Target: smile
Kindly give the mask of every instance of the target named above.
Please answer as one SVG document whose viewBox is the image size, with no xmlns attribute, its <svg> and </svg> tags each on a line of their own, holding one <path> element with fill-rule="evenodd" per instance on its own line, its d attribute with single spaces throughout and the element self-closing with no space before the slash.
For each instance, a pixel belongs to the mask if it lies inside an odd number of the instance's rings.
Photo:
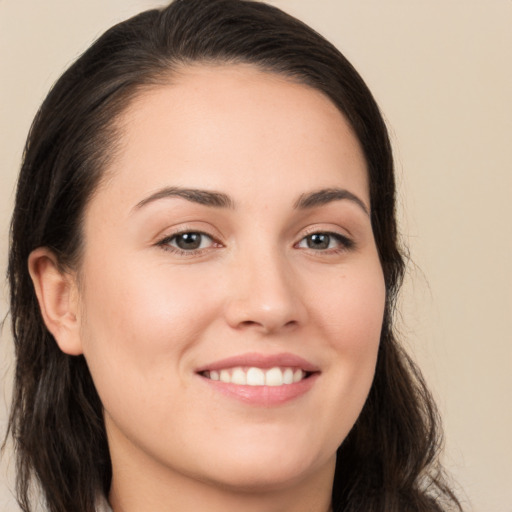
<svg viewBox="0 0 512 512">
<path fill-rule="evenodd" d="M 268 354 L 254 353 L 245 353 L 208 363 L 196 369 L 196 373 L 202 378 L 203 383 L 208 385 L 211 390 L 241 402 L 247 405 L 266 408 L 285 404 L 306 394 L 314 387 L 321 373 L 321 369 L 315 364 L 297 355 L 289 353 Z"/>
<path fill-rule="evenodd" d="M 297 383 L 306 378 L 309 374 L 300 368 L 288 367 L 273 367 L 269 369 L 264 369 L 257 367 L 243 367 L 242 366 L 218 370 L 213 370 L 202 372 L 203 376 L 211 380 L 230 384 L 254 386 L 271 386 L 275 387 Z"/>
</svg>

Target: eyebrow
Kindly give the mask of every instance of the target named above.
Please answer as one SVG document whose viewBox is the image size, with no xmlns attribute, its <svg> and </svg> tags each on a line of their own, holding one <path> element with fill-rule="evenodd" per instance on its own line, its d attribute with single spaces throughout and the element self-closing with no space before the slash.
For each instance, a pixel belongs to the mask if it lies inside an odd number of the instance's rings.
<svg viewBox="0 0 512 512">
<path fill-rule="evenodd" d="M 297 209 L 308 209 L 324 205 L 334 201 L 345 200 L 351 201 L 357 205 L 369 216 L 370 214 L 369 209 L 363 201 L 357 196 L 348 190 L 339 188 L 327 188 L 306 194 L 302 194 L 297 201 L 294 206 Z"/>
<path fill-rule="evenodd" d="M 165 187 L 142 200 L 136 204 L 133 210 L 139 209 L 150 203 L 161 199 L 178 197 L 199 204 L 211 207 L 220 208 L 226 208 L 235 209 L 235 204 L 232 198 L 224 193 L 192 188 L 170 187 Z M 304 210 L 324 205 L 335 201 L 346 200 L 351 201 L 357 205 L 368 215 L 370 215 L 369 210 L 363 201 L 357 196 L 346 189 L 336 188 L 328 188 L 301 195 L 294 205 L 294 209 Z"/>
<path fill-rule="evenodd" d="M 139 209 L 150 203 L 161 199 L 177 197 L 185 199 L 192 202 L 207 206 L 219 208 L 234 208 L 234 202 L 229 196 L 223 193 L 198 189 L 175 187 L 166 187 L 152 194 L 135 205 L 134 209 Z"/>
</svg>

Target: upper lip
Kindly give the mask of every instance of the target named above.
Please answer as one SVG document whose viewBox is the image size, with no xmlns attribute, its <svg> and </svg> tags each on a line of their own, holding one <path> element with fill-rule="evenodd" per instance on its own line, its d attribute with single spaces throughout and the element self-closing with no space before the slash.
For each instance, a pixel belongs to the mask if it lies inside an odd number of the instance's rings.
<svg viewBox="0 0 512 512">
<path fill-rule="evenodd" d="M 289 367 L 300 368 L 309 373 L 317 372 L 320 370 L 317 366 L 303 358 L 294 354 L 288 353 L 271 354 L 249 353 L 233 356 L 212 362 L 197 369 L 197 373 L 208 371 L 217 371 L 230 368 L 239 367 L 255 367 L 263 369 L 269 369 L 275 367 Z"/>
</svg>

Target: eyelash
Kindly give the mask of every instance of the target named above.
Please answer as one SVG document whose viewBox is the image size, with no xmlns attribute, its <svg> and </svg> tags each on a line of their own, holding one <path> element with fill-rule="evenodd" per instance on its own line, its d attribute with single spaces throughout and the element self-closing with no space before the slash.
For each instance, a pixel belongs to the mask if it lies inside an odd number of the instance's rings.
<svg viewBox="0 0 512 512">
<path fill-rule="evenodd" d="M 222 244 L 209 234 L 200 231 L 190 230 L 183 230 L 167 236 L 156 244 L 164 250 L 169 251 L 180 256 L 190 257 L 195 255 L 202 254 L 207 250 L 218 247 L 222 247 Z M 320 235 L 329 237 L 329 244 L 333 238 L 339 246 L 334 248 L 316 249 L 309 247 L 302 247 L 312 253 L 337 254 L 349 251 L 355 248 L 355 242 L 349 238 L 339 233 L 326 231 L 312 231 L 304 236 L 294 247 L 299 248 L 300 244 L 308 241 L 308 238 Z M 205 248 L 200 248 L 187 250 L 171 245 L 178 237 L 187 235 L 197 235 L 203 238 L 205 237 L 211 240 L 212 246 Z"/>
<path fill-rule="evenodd" d="M 307 242 L 308 238 L 314 237 L 319 235 L 329 237 L 329 244 L 332 238 L 338 243 L 338 247 L 332 248 L 328 248 L 320 250 L 309 247 L 305 248 L 316 253 L 331 254 L 337 254 L 354 249 L 355 247 L 355 242 L 351 239 L 346 236 L 336 232 L 324 231 L 313 231 L 307 234 L 295 245 L 296 247 L 303 242 Z"/>
<path fill-rule="evenodd" d="M 208 234 L 200 231 L 192 230 L 183 230 L 165 237 L 156 244 L 166 251 L 171 252 L 180 256 L 194 256 L 202 253 L 206 250 L 210 249 L 210 247 L 206 248 L 202 248 L 200 247 L 196 249 L 186 250 L 169 244 L 180 236 L 189 235 L 198 235 L 203 238 L 205 237 L 211 240 L 214 246 L 216 245 L 220 247 L 222 245 L 214 239 L 215 238 Z"/>
</svg>

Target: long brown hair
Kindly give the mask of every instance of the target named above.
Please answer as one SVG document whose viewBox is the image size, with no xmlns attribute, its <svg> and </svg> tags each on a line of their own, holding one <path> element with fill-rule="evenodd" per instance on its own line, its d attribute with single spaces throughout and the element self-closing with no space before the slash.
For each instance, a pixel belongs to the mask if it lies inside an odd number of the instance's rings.
<svg viewBox="0 0 512 512">
<path fill-rule="evenodd" d="M 438 461 L 440 435 L 437 411 L 420 373 L 395 339 L 393 328 L 393 310 L 404 272 L 404 261 L 399 248 L 395 212 L 395 188 L 392 153 L 385 124 L 370 91 L 347 59 L 321 36 L 296 19 L 265 3 L 241 0 L 177 0 L 166 8 L 144 12 L 108 30 L 68 69 L 51 90 L 35 118 L 26 145 L 12 220 L 8 274 L 10 282 L 11 311 L 16 357 L 15 383 L 8 432 L 13 437 L 17 458 L 17 488 L 19 505 L 26 512 L 33 511 L 30 495 L 32 481 L 41 487 L 49 512 L 93 512 L 96 492 L 109 493 L 111 467 L 101 405 L 84 358 L 62 354 L 43 322 L 27 268 L 28 255 L 37 247 L 46 246 L 56 254 L 63 269 L 76 267 L 80 261 L 84 209 L 118 147 L 116 120 L 143 88 L 168 81 L 174 70 L 186 64 L 203 62 L 248 63 L 272 73 L 278 73 L 319 90 L 335 104 L 350 123 L 363 149 L 369 173 L 372 226 L 386 282 L 387 300 L 375 378 L 362 413 L 338 451 L 333 491 L 334 511 L 357 512 L 442 511 L 461 508 L 443 478 Z"/>
</svg>

